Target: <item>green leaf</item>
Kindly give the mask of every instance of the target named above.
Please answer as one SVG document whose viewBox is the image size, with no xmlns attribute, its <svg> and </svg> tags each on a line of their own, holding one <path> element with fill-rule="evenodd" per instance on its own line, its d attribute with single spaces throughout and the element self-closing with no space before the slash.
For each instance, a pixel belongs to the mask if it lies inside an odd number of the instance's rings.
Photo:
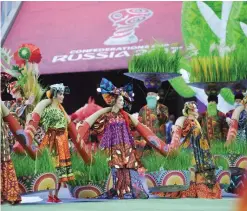
<svg viewBox="0 0 247 211">
<path fill-rule="evenodd" d="M 222 96 L 225 101 L 232 105 L 234 104 L 235 100 L 234 95 L 231 90 L 232 89 L 227 88 L 223 88 L 222 90 L 221 88 L 220 95 Z"/>
<path fill-rule="evenodd" d="M 176 77 L 178 78 L 174 78 L 170 80 L 169 81 L 171 85 L 177 93 L 181 96 L 185 98 L 190 98 L 195 96 L 196 94 L 193 89 L 190 88 L 186 83 L 182 77 Z"/>
</svg>

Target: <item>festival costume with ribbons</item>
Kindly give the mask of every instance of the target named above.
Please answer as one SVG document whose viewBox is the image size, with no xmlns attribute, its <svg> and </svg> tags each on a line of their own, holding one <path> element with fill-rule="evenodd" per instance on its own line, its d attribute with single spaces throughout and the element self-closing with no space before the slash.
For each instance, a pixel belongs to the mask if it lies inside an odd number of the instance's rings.
<svg viewBox="0 0 247 211">
<path fill-rule="evenodd" d="M 100 198 L 111 198 L 115 197 L 122 198 L 148 198 L 148 195 L 145 191 L 138 174 L 137 169 L 141 166 L 140 162 L 136 159 L 134 139 L 131 133 L 131 126 L 129 123 L 130 121 L 127 113 L 121 110 L 117 113 L 113 112 L 106 113 L 96 120 L 91 129 L 97 134 L 101 134 L 102 136 L 100 146 L 103 149 L 109 154 L 109 160 L 108 164 L 111 169 L 111 176 L 113 179 L 113 188 L 109 191 L 98 197 Z M 103 78 L 100 85 L 102 95 L 105 101 L 108 105 L 113 106 L 116 102 L 117 96 L 121 95 L 124 99 L 124 107 L 129 108 L 130 104 L 133 100 L 132 95 L 133 91 L 131 83 L 121 88 L 116 88 L 111 82 L 104 78 Z M 90 128 L 89 124 L 85 121 L 81 127 L 81 131 L 84 131 L 85 135 Z"/>
<path fill-rule="evenodd" d="M 227 121 L 226 123 L 226 118 L 225 114 L 217 110 L 216 109 L 216 113 L 213 115 L 209 114 L 209 112 L 207 111 L 201 114 L 200 121 L 203 131 L 207 138 L 210 142 L 215 141 L 225 141 L 226 139 L 228 128 Z"/>
<path fill-rule="evenodd" d="M 5 106 L 9 109 L 11 114 L 17 119 L 18 119 L 19 122 L 24 128 L 25 124 L 25 119 L 24 115 L 23 115 L 26 108 L 25 101 L 25 99 L 24 98 L 20 98 L 20 99 L 8 101 L 4 101 Z M 13 145 L 15 144 L 15 140 L 14 136 L 9 136 L 10 140 L 10 145 L 14 146 Z"/>
<path fill-rule="evenodd" d="M 227 146 L 229 144 L 238 137 L 237 141 L 238 140 L 246 140 L 247 134 L 245 131 L 247 131 L 247 119 L 247 115 L 246 111 L 243 110 L 239 115 L 239 121 L 236 119 L 231 118 L 230 126 L 227 135 L 226 142 Z M 218 92 L 221 88 L 226 87 L 230 88 L 234 94 L 236 99 L 242 98 L 239 95 L 243 93 L 243 89 L 247 90 L 247 85 L 246 74 L 242 79 L 242 80 L 231 81 L 225 82 L 215 82 L 199 83 L 195 83 L 189 84 L 196 87 L 201 88 L 208 89 L 206 88 L 212 86 L 216 87 L 216 89 Z M 231 172 L 231 182 L 229 187 L 227 191 L 232 193 L 236 193 L 238 192 L 238 188 L 237 187 L 241 181 L 241 179 L 243 176 L 243 169 L 239 168 L 230 168 Z M 232 110 L 225 115 L 228 117 L 233 115 L 233 114 Z M 238 64 L 234 64 L 234 66 L 238 67 Z M 239 110 L 238 106 L 235 110 Z M 240 125 L 241 130 L 238 130 Z"/>
<path fill-rule="evenodd" d="M 123 74 L 129 77 L 143 82 L 146 88 L 148 93 L 157 93 L 159 89 L 163 82 L 181 76 L 179 70 L 181 59 L 179 50 L 172 52 L 167 48 L 166 48 L 164 43 L 160 43 L 155 41 L 153 45 L 146 51 L 139 55 L 135 55 L 129 60 L 128 64 L 128 68 L 129 72 Z M 166 123 L 168 119 L 168 108 L 164 105 L 158 103 L 156 99 L 152 99 L 152 95 L 151 99 L 147 99 L 147 105 L 142 108 L 139 112 L 139 121 L 145 125 L 153 132 L 164 142 L 166 142 Z M 138 146 L 138 156 L 141 158 L 145 148 L 150 148 L 148 143 L 147 146 L 142 137 L 137 133 L 135 136 L 136 145 Z M 157 102 L 156 106 L 154 105 L 155 101 Z M 153 100 L 153 105 L 151 105 Z M 160 143 L 163 145 L 165 143 Z"/>
</svg>

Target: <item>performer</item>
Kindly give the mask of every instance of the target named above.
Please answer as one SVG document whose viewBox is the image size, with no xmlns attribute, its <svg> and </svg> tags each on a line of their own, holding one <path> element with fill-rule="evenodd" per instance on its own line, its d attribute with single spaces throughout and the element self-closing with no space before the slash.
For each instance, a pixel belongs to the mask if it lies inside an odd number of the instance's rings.
<svg viewBox="0 0 247 211">
<path fill-rule="evenodd" d="M 54 161 L 57 175 L 59 179 L 58 186 L 53 196 L 52 191 L 49 191 L 48 202 L 53 202 L 58 203 L 62 201 L 58 197 L 58 193 L 62 183 L 74 180 L 74 175 L 72 171 L 70 149 L 69 151 L 68 134 L 69 134 L 74 145 L 86 164 L 92 163 L 92 157 L 89 152 L 85 151 L 85 144 L 83 140 L 84 136 L 80 136 L 77 132 L 76 128 L 73 122 L 71 122 L 69 117 L 61 104 L 63 103 L 64 95 L 69 93 L 69 88 L 61 84 L 55 84 L 50 86 L 50 90 L 46 92 L 48 99 L 44 100 L 37 104 L 31 116 L 32 118 L 28 120 L 26 126 L 25 130 L 32 142 L 32 138 L 36 131 L 38 124 L 40 123 L 45 127 L 46 134 L 39 147 L 40 151 L 41 150 L 48 146 Z M 103 109 L 98 112 L 104 112 L 108 111 L 107 109 Z"/>
<path fill-rule="evenodd" d="M 7 101 L 6 100 L 5 104 L 10 110 L 11 114 L 13 114 L 19 121 L 23 127 L 24 127 L 28 113 L 30 113 L 38 102 L 40 101 L 42 97 L 45 92 L 38 80 L 39 76 L 38 65 L 41 60 L 41 55 L 40 50 L 37 46 L 30 44 L 24 44 L 19 47 L 17 51 L 12 56 L 10 50 L 2 49 L 1 54 L 3 53 L 3 64 L 2 66 L 4 71 L 8 73 L 17 80 L 12 82 L 8 86 L 8 91 L 15 100 Z M 35 145 L 31 146 L 28 139 L 28 142 L 23 145 L 19 144 L 21 143 L 16 142 L 13 148 L 15 152 L 21 153 L 25 153 L 24 149 L 35 160 Z M 34 140 L 38 142 L 39 137 L 42 136 L 42 128 L 39 128 L 41 132 Z M 11 59 L 13 57 L 15 61 L 15 65 L 13 65 Z M 29 145 L 29 147 L 26 146 Z"/>
<path fill-rule="evenodd" d="M 1 101 L 1 203 L 8 202 L 12 204 L 17 204 L 21 202 L 21 194 L 18 183 L 13 163 L 10 156 L 11 152 L 10 151 L 10 147 L 9 145 L 7 124 L 9 125 L 11 132 L 15 134 L 15 137 L 18 128 L 20 133 L 20 131 L 21 127 L 14 117 L 10 115 L 9 111 Z"/>
<path fill-rule="evenodd" d="M 229 145 L 237 138 L 237 140 L 242 141 L 247 141 L 247 94 L 243 99 L 241 103 L 242 105 L 237 107 L 233 112 L 230 124 L 230 128 L 228 132 L 226 145 L 228 146 Z"/>
<path fill-rule="evenodd" d="M 237 107 L 242 105 L 242 101 L 244 97 L 244 94 L 246 90 L 242 84 L 240 83 L 238 84 L 236 84 L 235 87 L 232 88 L 232 91 L 234 95 L 234 109 L 230 111 L 225 115 L 227 116 L 226 120 L 228 124 L 229 126 L 230 124 L 231 118 L 235 108 L 237 108 Z"/>
<path fill-rule="evenodd" d="M 146 99 L 147 105 L 146 105 L 140 109 L 139 114 L 138 120 L 145 125 L 161 139 L 167 142 L 166 137 L 166 122 L 168 121 L 168 117 L 169 115 L 167 106 L 164 105 L 160 103 L 158 103 L 159 96 L 158 95 L 158 89 L 161 85 L 162 82 L 150 76 L 150 79 L 148 76 L 144 84 L 148 91 Z M 135 135 L 135 139 L 137 150 L 137 155 L 138 159 L 141 159 L 145 150 L 150 150 L 151 148 L 145 141 L 137 132 Z"/>
<path fill-rule="evenodd" d="M 229 132 L 229 139 L 231 140 L 230 134 L 234 132 L 234 136 L 232 137 L 232 141 L 236 136 L 236 141 L 242 141 L 246 142 L 247 138 L 247 113 L 246 109 L 243 109 L 244 100 L 244 94 L 245 94 L 243 90 L 240 89 L 235 91 L 235 109 L 232 111 L 228 112 L 228 116 L 227 121 L 230 127 Z M 231 173 L 231 181 L 230 186 L 225 190 L 229 193 L 238 194 L 240 189 L 244 184 L 242 181 L 244 177 L 245 169 L 236 167 L 232 167 L 231 169 L 230 167 Z M 237 123 L 236 119 L 239 119 Z M 234 126 L 238 126 L 235 129 Z M 232 120 L 233 115 L 234 113 L 234 117 Z M 233 123 L 232 127 L 231 123 Z M 235 137 L 235 133 L 237 133 L 236 135 Z"/>
<path fill-rule="evenodd" d="M 46 147 L 48 147 L 52 156 L 53 157 L 56 169 L 56 173 L 59 179 L 58 187 L 55 191 L 54 196 L 52 191 L 49 191 L 48 202 L 53 202 L 58 203 L 62 201 L 58 197 L 58 193 L 61 186 L 61 183 L 70 181 L 75 179 L 72 171 L 70 151 L 69 148 L 67 127 L 70 120 L 62 105 L 64 99 L 64 95 L 69 93 L 68 87 L 66 87 L 62 84 L 55 84 L 50 86 L 50 90 L 47 92 L 47 96 L 52 102 L 46 107 L 44 109 L 41 116 L 40 123 L 44 126 L 46 133 L 44 138 L 41 143 L 39 147 L 40 151 Z"/>
<path fill-rule="evenodd" d="M 165 105 L 158 103 L 158 101 L 159 97 L 157 93 L 157 89 L 149 89 L 146 97 L 147 105 L 146 105 L 140 109 L 139 114 L 139 121 L 149 127 L 151 131 L 155 133 L 160 139 L 165 140 L 166 131 L 165 130 L 165 123 L 167 122 L 168 118 L 168 109 Z"/>
<path fill-rule="evenodd" d="M 109 166 L 111 169 L 111 174 L 113 178 L 113 188 L 109 191 L 103 194 L 100 198 L 112 198 L 116 196 L 121 199 L 126 198 L 148 198 L 148 195 L 145 191 L 141 181 L 137 170 L 142 167 L 140 162 L 136 159 L 134 139 L 131 133 L 131 127 L 130 120 L 127 113 L 122 109 L 129 108 L 132 101 L 133 88 L 131 84 L 129 84 L 122 88 L 116 88 L 111 82 L 104 78 L 103 78 L 100 85 L 102 95 L 105 101 L 108 105 L 112 106 L 111 111 L 101 116 L 98 112 L 92 115 L 84 121 L 82 126 L 78 129 L 87 133 L 90 127 L 98 134 L 102 134 L 100 146 L 103 149 L 109 154 Z"/>
<path fill-rule="evenodd" d="M 161 193 L 162 196 L 174 198 L 183 198 L 187 197 L 198 198 L 204 198 L 217 199 L 221 198 L 221 189 L 219 185 L 216 181 L 215 170 L 215 166 L 214 162 L 213 157 L 210 152 L 210 146 L 208 140 L 204 136 L 200 125 L 197 119 L 199 115 L 197 107 L 195 102 L 187 102 L 184 106 L 183 112 L 184 116 L 179 118 L 176 122 L 173 135 L 171 144 L 167 145 L 161 145 L 162 141 L 151 131 L 146 127 L 131 117 L 132 121 L 135 122 L 136 127 L 139 133 L 145 138 L 148 143 L 152 145 L 164 155 L 178 149 L 179 147 L 182 149 L 191 149 L 193 154 L 193 161 L 192 161 L 195 166 L 196 172 L 196 181 L 189 186 L 191 187 L 187 190 L 179 192 L 167 193 Z"/>
<path fill-rule="evenodd" d="M 22 93 L 21 87 L 17 84 L 17 80 L 12 82 L 8 84 L 8 90 L 7 88 L 8 93 L 10 93 L 15 100 L 7 101 L 5 101 L 5 105 L 10 109 L 10 112 L 14 113 L 19 117 L 23 124 L 25 121 L 25 117 L 24 112 L 27 106 L 32 104 L 34 101 L 34 96 L 30 96 L 30 97 L 27 101 L 24 97 Z"/>
<path fill-rule="evenodd" d="M 217 110 L 218 98 L 217 93 L 212 94 L 211 92 L 208 97 L 208 102 L 207 111 L 202 114 L 200 118 L 201 119 L 200 121 L 202 126 L 203 132 L 206 136 L 207 138 L 210 142 L 215 141 L 225 141 L 227 136 L 228 126 L 226 122 L 226 118 L 225 114 Z"/>
</svg>

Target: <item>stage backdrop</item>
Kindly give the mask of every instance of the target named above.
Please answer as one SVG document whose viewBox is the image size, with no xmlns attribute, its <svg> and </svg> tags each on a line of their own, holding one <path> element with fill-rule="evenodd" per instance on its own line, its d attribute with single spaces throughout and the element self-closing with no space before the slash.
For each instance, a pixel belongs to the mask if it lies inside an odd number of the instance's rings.
<svg viewBox="0 0 247 211">
<path fill-rule="evenodd" d="M 247 45 L 247 2 L 131 2 L 24 2 L 18 15 L 10 31 L 4 44 L 5 47 L 10 48 L 14 51 L 21 43 L 32 43 L 40 47 L 43 57 L 40 67 L 41 74 L 48 74 L 70 72 L 77 72 L 107 70 L 126 69 L 129 57 L 134 53 L 139 53 L 145 50 L 149 44 L 156 40 L 166 43 L 168 48 L 173 48 L 171 43 L 179 43 L 182 48 L 188 48 L 194 50 L 193 52 L 197 54 L 208 54 L 210 50 L 210 45 L 214 43 L 219 44 L 223 47 L 226 45 L 231 46 Z"/>
<path fill-rule="evenodd" d="M 23 2 L 21 9 L 5 41 L 4 46 L 14 51 L 23 43 L 32 43 L 40 47 L 43 59 L 40 65 L 40 74 L 49 74 L 97 71 L 127 69 L 128 65 L 128 58 L 134 53 L 138 54 L 146 50 L 155 40 L 164 42 L 167 48 L 174 49 L 175 44 L 182 49 L 190 49 L 193 54 L 197 54 L 206 55 L 210 53 L 212 44 L 222 49 L 230 47 L 234 47 L 247 46 L 247 1 L 243 2 Z M 201 102 L 206 103 L 207 99 L 200 89 L 197 93 Z"/>
<path fill-rule="evenodd" d="M 127 69 L 127 58 L 135 52 L 139 52 L 146 49 L 149 44 L 155 40 L 163 41 L 169 44 L 177 42 L 182 44 L 181 21 L 182 2 L 24 2 L 15 22 L 3 46 L 16 50 L 21 43 L 32 43 L 40 47 L 43 57 L 40 67 L 41 74 L 106 70 Z"/>
</svg>

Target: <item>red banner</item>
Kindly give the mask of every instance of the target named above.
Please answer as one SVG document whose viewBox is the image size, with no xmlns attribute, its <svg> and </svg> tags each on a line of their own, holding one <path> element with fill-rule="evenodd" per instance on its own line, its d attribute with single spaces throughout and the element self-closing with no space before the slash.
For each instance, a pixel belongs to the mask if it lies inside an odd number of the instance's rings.
<svg viewBox="0 0 247 211">
<path fill-rule="evenodd" d="M 41 74 L 47 74 L 71 72 L 94 71 L 120 69 L 127 69 L 128 59 L 133 53 L 139 53 L 146 50 L 155 39 L 167 43 L 167 47 L 172 48 L 170 44 L 174 43 L 178 43 L 182 44 L 181 19 L 182 2 L 24 2 L 3 46 L 9 48 L 14 51 L 23 43 L 31 43 L 40 47 L 42 55 L 42 60 L 40 66 L 40 70 Z"/>
</svg>

